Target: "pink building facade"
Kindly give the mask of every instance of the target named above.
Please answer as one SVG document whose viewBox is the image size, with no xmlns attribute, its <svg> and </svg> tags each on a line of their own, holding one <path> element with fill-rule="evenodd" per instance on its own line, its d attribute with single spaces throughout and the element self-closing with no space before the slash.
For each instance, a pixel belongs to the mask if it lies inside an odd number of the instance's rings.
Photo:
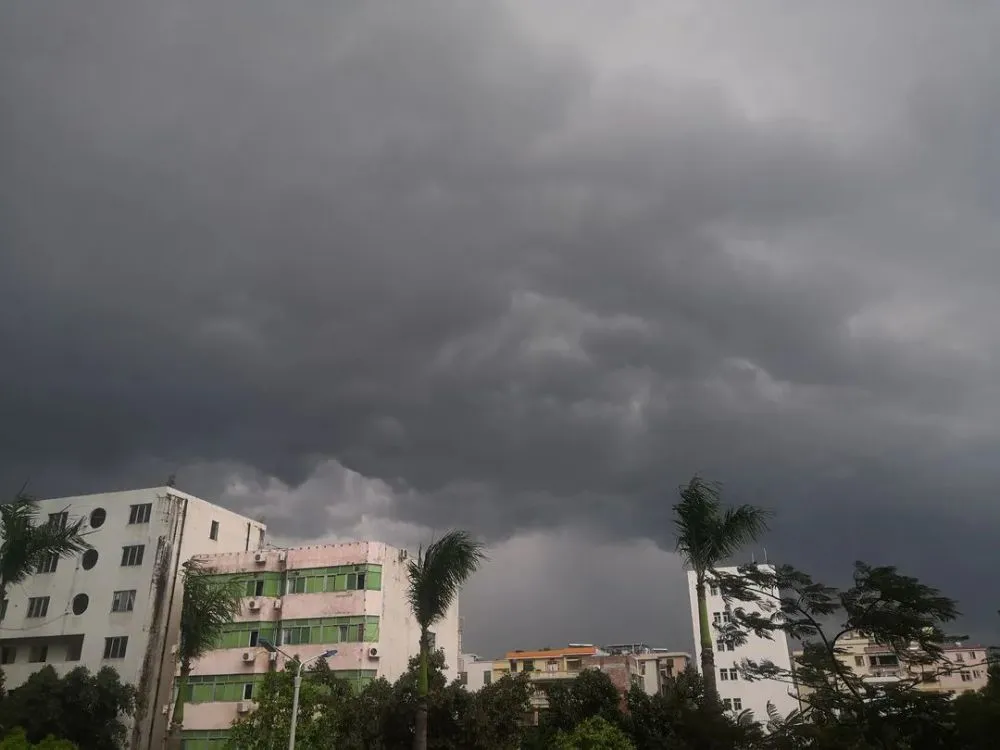
<svg viewBox="0 0 1000 750">
<path fill-rule="evenodd" d="M 271 653 L 260 644 L 265 640 L 275 644 L 283 651 L 305 661 L 334 648 L 338 653 L 326 660 L 331 670 L 360 687 L 380 676 L 394 682 L 407 668 L 408 660 L 418 652 L 419 629 L 406 601 L 408 552 L 377 542 L 355 542 L 351 543 L 212 555 L 203 560 L 217 574 L 238 576 L 246 587 L 242 613 L 225 632 L 217 648 L 195 663 L 185 705 L 184 724 L 184 750 L 214 750 L 223 746 L 233 720 L 254 708 L 254 693 L 267 671 L 284 669 L 287 657 Z M 457 603 L 435 629 L 435 645 L 444 650 L 449 680 L 457 677 L 459 650 L 459 620 Z"/>
</svg>

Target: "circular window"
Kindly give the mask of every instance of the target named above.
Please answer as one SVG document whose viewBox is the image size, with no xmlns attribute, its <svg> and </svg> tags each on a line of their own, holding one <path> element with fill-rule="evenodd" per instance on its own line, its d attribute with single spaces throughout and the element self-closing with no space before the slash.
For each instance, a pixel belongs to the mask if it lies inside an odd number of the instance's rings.
<svg viewBox="0 0 1000 750">
<path fill-rule="evenodd" d="M 106 519 L 106 511 L 102 508 L 95 508 L 90 515 L 90 526 L 94 529 L 100 528 L 104 523 Z"/>
<path fill-rule="evenodd" d="M 94 549 L 88 549 L 83 553 L 82 560 L 82 566 L 84 570 L 90 570 L 95 566 L 98 560 L 98 552 Z"/>
<path fill-rule="evenodd" d="M 86 610 L 89 603 L 89 598 L 85 593 L 80 593 L 73 598 L 72 605 L 72 610 L 74 615 L 82 615 Z"/>
</svg>

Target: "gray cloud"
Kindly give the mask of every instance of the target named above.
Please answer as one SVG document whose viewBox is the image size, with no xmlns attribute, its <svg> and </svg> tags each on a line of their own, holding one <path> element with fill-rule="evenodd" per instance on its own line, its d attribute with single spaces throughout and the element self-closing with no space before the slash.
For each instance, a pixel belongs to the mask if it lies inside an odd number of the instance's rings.
<svg viewBox="0 0 1000 750">
<path fill-rule="evenodd" d="M 997 301 L 995 124 L 1000 108 L 996 9 L 945 10 L 930 2 L 798 10 L 774 0 L 748 12 L 711 3 L 690 14 L 680 4 L 622 4 L 611 18 L 601 4 L 406 3 L 193 4 L 12 4 L 0 11 L 0 293 L 8 311 L 1 319 L 0 481 L 52 494 L 157 482 L 177 470 L 183 485 L 267 517 L 276 533 L 292 539 L 371 531 L 399 542 L 459 522 L 528 560 L 519 544 L 544 548 L 545 566 L 599 540 L 614 566 L 631 550 L 667 566 L 641 539 L 669 549 L 672 488 L 696 469 L 725 480 L 733 500 L 767 503 L 781 514 L 768 549 L 827 577 L 843 576 L 854 556 L 897 562 L 961 598 L 972 633 L 988 638 L 996 603 L 982 600 L 999 514 L 988 499 L 997 483 Z M 567 599 L 565 622 L 579 623 L 592 606 L 582 590 Z M 351 503 L 359 482 L 378 499 L 362 510 Z M 496 628 L 486 646 L 502 649 Z"/>
</svg>

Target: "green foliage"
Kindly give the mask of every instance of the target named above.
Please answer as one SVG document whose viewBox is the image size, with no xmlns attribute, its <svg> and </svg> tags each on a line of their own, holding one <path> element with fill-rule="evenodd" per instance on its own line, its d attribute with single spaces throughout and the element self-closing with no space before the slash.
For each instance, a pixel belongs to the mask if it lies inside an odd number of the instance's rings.
<svg viewBox="0 0 1000 750">
<path fill-rule="evenodd" d="M 90 547 L 82 532 L 83 518 L 78 519 L 62 527 L 39 521 L 37 501 L 21 491 L 12 502 L 0 506 L 0 599 L 5 598 L 9 585 L 22 583 L 27 577 L 35 572 L 46 558 L 56 555 L 62 558 L 76 554 Z"/>
<path fill-rule="evenodd" d="M 76 750 L 76 745 L 67 740 L 57 739 L 50 734 L 38 743 L 30 743 L 23 728 L 17 727 L 0 742 L 0 750 Z"/>
<path fill-rule="evenodd" d="M 41 743 L 50 735 L 69 741 L 82 750 L 114 750 L 126 745 L 127 730 L 123 718 L 133 715 L 136 707 L 136 691 L 132 686 L 122 683 L 114 670 L 107 667 L 92 675 L 85 667 L 78 667 L 61 679 L 50 665 L 30 676 L 24 684 L 11 691 L 0 705 L 0 726 L 22 728 L 29 743 Z"/>
<path fill-rule="evenodd" d="M 569 732 L 561 732 L 556 736 L 552 747 L 556 750 L 636 750 L 634 746 L 625 733 L 614 724 L 599 716 L 594 716 L 584 720 Z"/>
</svg>

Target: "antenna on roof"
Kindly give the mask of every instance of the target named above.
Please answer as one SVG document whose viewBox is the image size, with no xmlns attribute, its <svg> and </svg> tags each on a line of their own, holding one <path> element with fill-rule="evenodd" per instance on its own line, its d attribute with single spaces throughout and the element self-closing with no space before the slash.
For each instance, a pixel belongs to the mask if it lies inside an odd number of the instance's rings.
<svg viewBox="0 0 1000 750">
<path fill-rule="evenodd" d="M 176 474 L 170 474 L 166 482 L 167 487 L 176 488 Z"/>
<path fill-rule="evenodd" d="M 768 563 L 768 559 L 766 547 L 763 548 L 764 554 L 764 559 L 766 565 Z"/>
</svg>

